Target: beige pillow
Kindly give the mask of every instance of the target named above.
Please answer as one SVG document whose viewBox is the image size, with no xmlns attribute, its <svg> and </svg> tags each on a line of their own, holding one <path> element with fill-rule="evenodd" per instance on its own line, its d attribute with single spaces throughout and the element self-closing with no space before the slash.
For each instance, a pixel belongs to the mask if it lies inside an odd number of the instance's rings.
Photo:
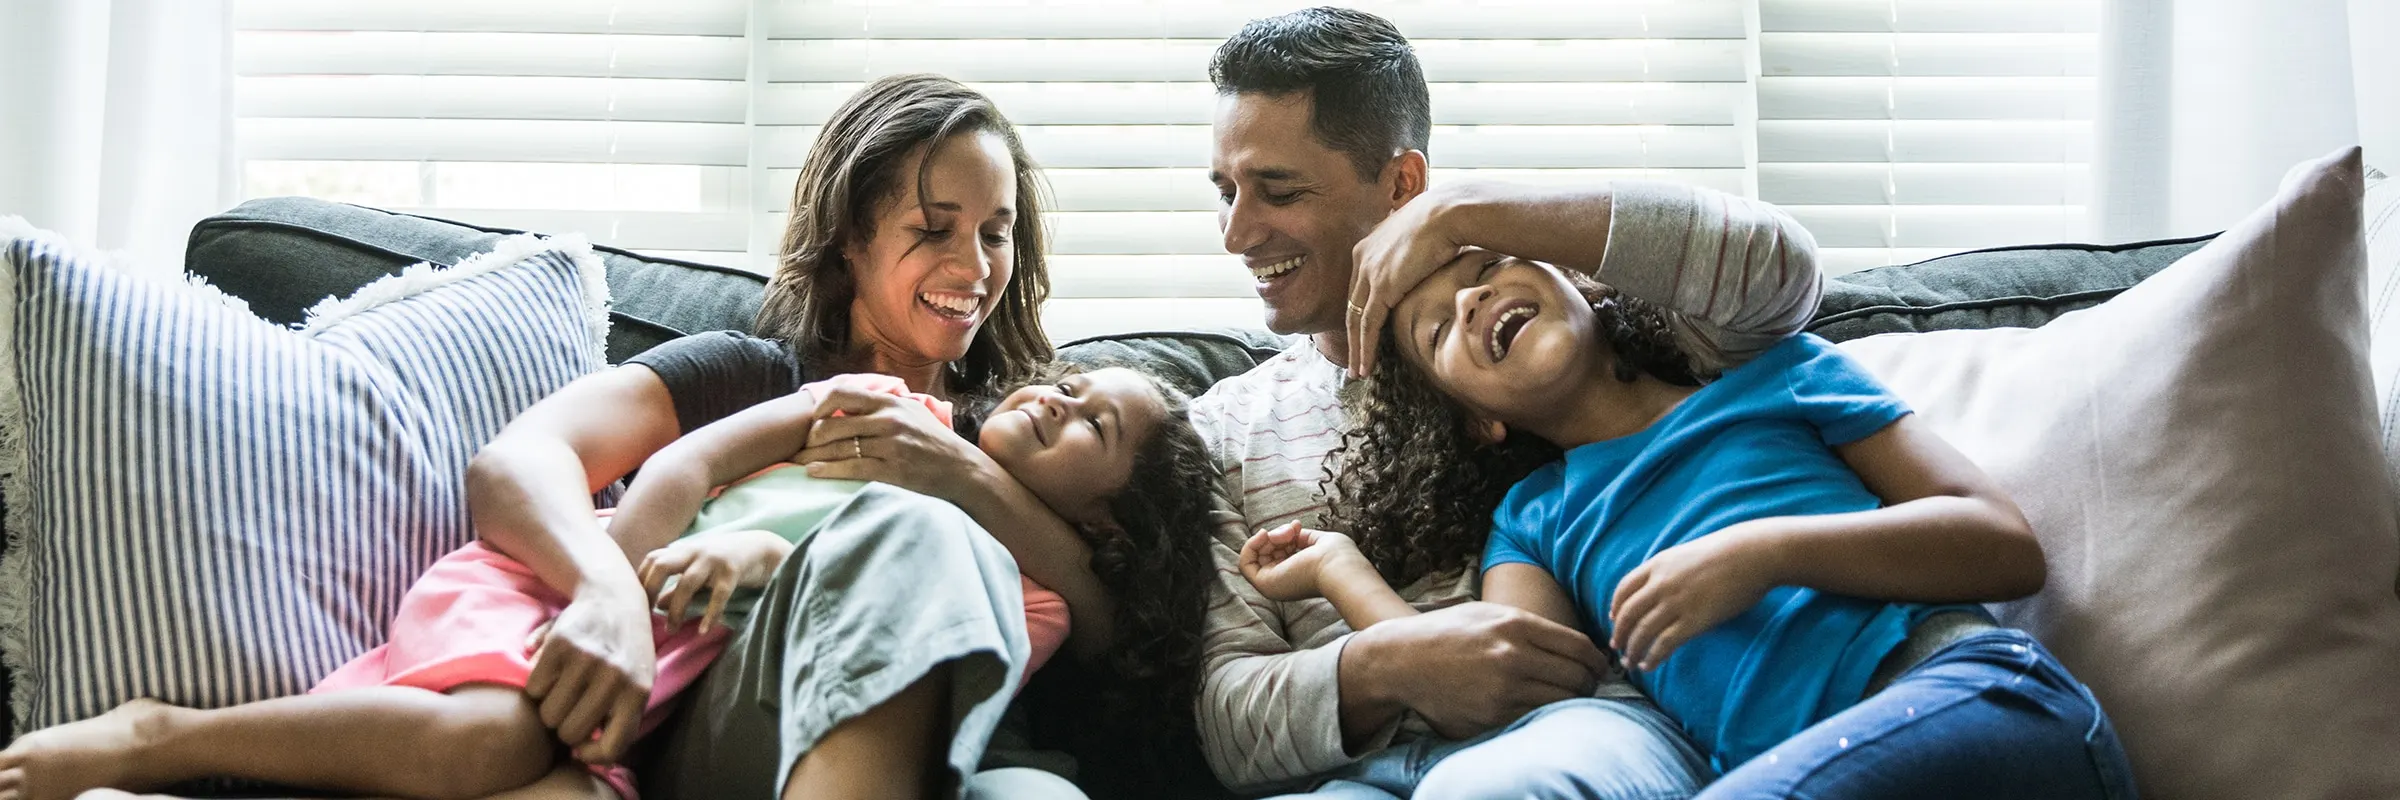
<svg viewBox="0 0 2400 800">
<path fill-rule="evenodd" d="M 2400 798 L 2400 604 L 2392 583 L 2400 568 L 2400 507 L 2386 478 L 2367 354 L 2359 151 L 2353 148 L 2296 169 L 2275 200 L 2201 250 L 2100 306 L 2063 316 L 2043 328 L 1881 335 L 1845 346 L 2013 494 L 2042 538 L 2050 573 L 2041 595 L 2003 607 L 2004 621 L 2033 631 L 2090 685 L 2116 722 L 2148 799 Z"/>
</svg>

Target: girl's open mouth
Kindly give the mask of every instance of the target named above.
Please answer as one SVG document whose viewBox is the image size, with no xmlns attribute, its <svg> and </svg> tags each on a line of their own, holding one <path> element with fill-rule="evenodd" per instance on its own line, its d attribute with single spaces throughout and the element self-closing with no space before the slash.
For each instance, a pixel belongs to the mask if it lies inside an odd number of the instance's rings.
<svg viewBox="0 0 2400 800">
<path fill-rule="evenodd" d="M 1488 353 L 1493 363 L 1498 363 L 1506 357 L 1513 345 L 1514 339 L 1521 333 L 1528 323 L 1538 315 L 1538 305 L 1529 301 L 1515 301 L 1504 304 L 1494 318 L 1487 340 Z"/>
</svg>

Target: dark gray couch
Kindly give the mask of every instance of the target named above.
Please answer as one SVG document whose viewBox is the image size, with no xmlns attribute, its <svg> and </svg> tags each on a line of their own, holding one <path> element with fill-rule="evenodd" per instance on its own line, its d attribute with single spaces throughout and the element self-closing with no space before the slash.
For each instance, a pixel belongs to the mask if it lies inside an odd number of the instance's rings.
<svg viewBox="0 0 2400 800">
<path fill-rule="evenodd" d="M 2200 238 L 2106 246 L 2067 244 L 1995 248 L 1831 278 L 1813 331 L 1837 341 L 1881 333 L 2042 325 L 2060 314 L 2097 304 L 2206 243 Z M 327 296 L 346 296 L 366 283 L 421 261 L 447 265 L 482 251 L 513 231 L 300 198 L 254 200 L 197 224 L 189 241 L 186 269 L 249 303 L 260 317 L 279 323 L 297 323 L 308 307 Z M 607 358 L 612 363 L 679 335 L 721 329 L 750 331 L 766 280 L 752 273 L 677 260 L 652 258 L 601 246 L 613 298 Z M 1139 363 L 1197 395 L 1216 380 L 1247 370 L 1282 347 L 1287 340 L 1257 329 L 1125 333 L 1082 340 L 1062 346 L 1062 357 L 1085 362 Z M 5 673 L 0 673 L 0 703 L 8 696 Z"/>
</svg>

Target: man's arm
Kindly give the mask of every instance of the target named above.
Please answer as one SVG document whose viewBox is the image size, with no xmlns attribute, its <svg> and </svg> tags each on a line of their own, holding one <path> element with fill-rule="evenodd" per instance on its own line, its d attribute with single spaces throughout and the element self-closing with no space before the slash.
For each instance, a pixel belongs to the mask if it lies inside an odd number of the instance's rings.
<svg viewBox="0 0 2400 800">
<path fill-rule="evenodd" d="M 1369 705 L 1356 702 L 1339 676 L 1349 635 L 1317 648 L 1300 649 L 1289 639 L 1283 613 L 1304 604 L 1278 604 L 1259 595 L 1239 570 L 1239 546 L 1245 536 L 1243 517 L 1221 490 L 1213 514 L 1220 533 L 1213 549 L 1219 577 L 1207 618 L 1201 690 L 1196 711 L 1204 753 L 1219 780 L 1236 791 L 1256 790 L 1309 777 L 1355 761 L 1353 754 L 1381 748 L 1395 731 L 1402 707 L 1387 704 L 1378 715 L 1353 713 Z M 1346 729 L 1363 731 L 1361 736 L 1346 736 Z"/>
<path fill-rule="evenodd" d="M 1704 373 L 1742 363 L 1805 326 L 1815 312 L 1822 290 L 1813 237 L 1787 214 L 1770 205 L 1694 185 L 1651 181 L 1615 181 L 1580 187 L 1544 187 L 1478 182 L 1438 185 L 1410 202 L 1357 245 L 1352 298 L 1366 313 L 1352 318 L 1352 365 L 1370 365 L 1375 333 L 1399 298 L 1464 247 L 1477 247 L 1578 271 L 1679 315 L 1681 343 Z"/>
</svg>

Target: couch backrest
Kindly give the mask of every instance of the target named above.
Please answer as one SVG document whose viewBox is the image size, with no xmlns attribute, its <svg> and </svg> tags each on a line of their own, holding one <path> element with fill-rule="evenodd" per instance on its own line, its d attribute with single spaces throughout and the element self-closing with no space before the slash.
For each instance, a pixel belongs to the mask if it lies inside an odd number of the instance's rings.
<svg viewBox="0 0 2400 800">
<path fill-rule="evenodd" d="M 2099 303 L 2202 245 L 2209 237 L 2119 245 L 2061 244 L 1994 248 L 1829 278 L 1814 331 L 1837 341 L 1881 333 L 2012 326 L 2036 327 L 2061 314 Z M 301 198 L 267 198 L 247 202 L 195 226 L 187 255 L 186 270 L 247 301 L 261 317 L 281 323 L 297 322 L 308 306 L 327 296 L 345 296 L 366 283 L 422 260 L 449 265 L 516 231 Z M 712 330 L 750 330 L 766 280 L 748 272 L 601 247 L 614 300 L 608 357 L 611 364 L 675 336 Z M 1257 364 L 1289 340 L 1253 328 L 1118 334 L 1067 343 L 1061 356 L 1085 363 L 1139 360 L 1192 392 Z"/>
</svg>

